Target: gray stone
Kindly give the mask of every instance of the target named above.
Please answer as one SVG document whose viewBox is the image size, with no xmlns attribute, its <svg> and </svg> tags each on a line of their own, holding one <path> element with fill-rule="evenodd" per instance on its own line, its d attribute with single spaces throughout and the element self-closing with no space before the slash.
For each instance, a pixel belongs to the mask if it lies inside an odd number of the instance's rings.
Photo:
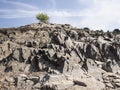
<svg viewBox="0 0 120 90">
<path fill-rule="evenodd" d="M 20 62 L 24 62 L 23 54 L 22 49 L 23 48 L 16 48 L 18 49 L 14 51 L 13 54 L 14 59 L 19 61 Z"/>
<path fill-rule="evenodd" d="M 0 89 L 11 90 L 68 90 L 119 90 L 120 86 L 120 33 L 116 33 L 111 31 L 109 32 L 104 32 L 100 30 L 93 31 L 86 27 L 87 28 L 80 29 L 72 26 L 68 24 L 59 24 L 45 23 L 41 22 L 39 23 L 34 23 L 29 25 L 23 26 L 16 28 L 0 28 Z"/>
</svg>

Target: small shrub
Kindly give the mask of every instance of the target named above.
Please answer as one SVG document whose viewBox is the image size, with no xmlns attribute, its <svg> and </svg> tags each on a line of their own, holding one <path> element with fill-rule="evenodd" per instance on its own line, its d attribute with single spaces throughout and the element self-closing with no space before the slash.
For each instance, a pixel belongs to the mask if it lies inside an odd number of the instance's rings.
<svg viewBox="0 0 120 90">
<path fill-rule="evenodd" d="M 36 15 L 36 18 L 42 22 L 46 22 L 44 23 L 48 22 L 49 18 L 49 16 L 48 15 L 43 13 L 38 13 L 40 14 Z"/>
</svg>

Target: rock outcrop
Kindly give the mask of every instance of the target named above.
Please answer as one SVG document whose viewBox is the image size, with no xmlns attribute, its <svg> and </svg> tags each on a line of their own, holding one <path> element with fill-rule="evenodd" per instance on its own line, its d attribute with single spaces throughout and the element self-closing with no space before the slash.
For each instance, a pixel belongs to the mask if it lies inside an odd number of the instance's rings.
<svg viewBox="0 0 120 90">
<path fill-rule="evenodd" d="M 0 90 L 119 90 L 120 88 L 120 32 L 118 29 L 112 32 L 94 31 L 88 29 L 90 28 L 79 29 L 72 26 L 68 24 L 63 25 L 61 24 L 40 23 L 38 24 L 34 24 L 23 26 L 16 28 L 1 28 L 0 31 Z"/>
</svg>

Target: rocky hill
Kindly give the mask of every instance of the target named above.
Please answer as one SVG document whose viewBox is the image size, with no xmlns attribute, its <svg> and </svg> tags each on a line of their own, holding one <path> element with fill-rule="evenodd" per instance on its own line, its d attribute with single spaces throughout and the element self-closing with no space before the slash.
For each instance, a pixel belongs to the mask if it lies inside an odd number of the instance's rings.
<svg viewBox="0 0 120 90">
<path fill-rule="evenodd" d="M 120 90 L 120 30 L 114 30 L 113 32 L 93 31 L 88 28 L 80 29 L 72 26 L 68 24 L 63 25 L 59 24 L 43 23 L 34 24 L 23 26 L 16 28 L 1 28 L 0 31 L 0 90 Z"/>
</svg>

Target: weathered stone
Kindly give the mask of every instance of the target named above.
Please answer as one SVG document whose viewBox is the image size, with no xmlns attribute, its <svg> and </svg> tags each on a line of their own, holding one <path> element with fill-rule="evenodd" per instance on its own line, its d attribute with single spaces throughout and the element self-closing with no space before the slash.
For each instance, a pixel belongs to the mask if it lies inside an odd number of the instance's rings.
<svg viewBox="0 0 120 90">
<path fill-rule="evenodd" d="M 83 82 L 77 81 L 73 81 L 75 85 L 84 86 L 82 87 L 87 87 L 87 85 Z"/>
<path fill-rule="evenodd" d="M 37 90 L 35 89 L 40 89 L 41 88 L 41 84 L 39 83 L 38 83 L 34 85 L 33 88 L 33 89 Z"/>
<path fill-rule="evenodd" d="M 7 89 L 14 90 L 119 90 L 120 86 L 120 34 L 115 32 L 111 32 L 95 31 L 91 31 L 89 28 L 79 29 L 68 24 L 63 25 L 61 24 L 42 23 L 43 22 L 36 24 L 32 24 L 15 28 L 1 28 L 0 31 L 0 89 L 9 90 Z"/>
<path fill-rule="evenodd" d="M 120 68 L 114 59 L 113 61 L 109 59 L 103 66 L 102 68 L 106 71 L 108 72 L 119 73 Z"/>
<path fill-rule="evenodd" d="M 13 77 L 6 77 L 5 79 L 7 82 L 14 83 L 15 81 Z"/>
<path fill-rule="evenodd" d="M 120 87 L 120 81 L 119 83 L 115 83 L 116 86 L 119 87 Z"/>
<path fill-rule="evenodd" d="M 16 48 L 18 49 L 13 52 L 13 57 L 14 59 L 19 61 L 20 62 L 24 62 L 23 54 L 22 49 L 23 48 Z"/>
<path fill-rule="evenodd" d="M 34 82 L 34 84 L 35 84 L 39 82 L 40 78 L 41 77 L 31 77 L 28 79 Z"/>
<path fill-rule="evenodd" d="M 106 86 L 111 88 L 115 88 L 114 87 L 111 83 L 105 83 Z"/>
<path fill-rule="evenodd" d="M 34 83 L 32 80 L 26 80 L 26 85 L 31 87 Z"/>
<path fill-rule="evenodd" d="M 31 56 L 31 65 L 29 71 L 34 71 L 32 72 L 40 71 L 38 58 L 37 56 Z"/>
</svg>

